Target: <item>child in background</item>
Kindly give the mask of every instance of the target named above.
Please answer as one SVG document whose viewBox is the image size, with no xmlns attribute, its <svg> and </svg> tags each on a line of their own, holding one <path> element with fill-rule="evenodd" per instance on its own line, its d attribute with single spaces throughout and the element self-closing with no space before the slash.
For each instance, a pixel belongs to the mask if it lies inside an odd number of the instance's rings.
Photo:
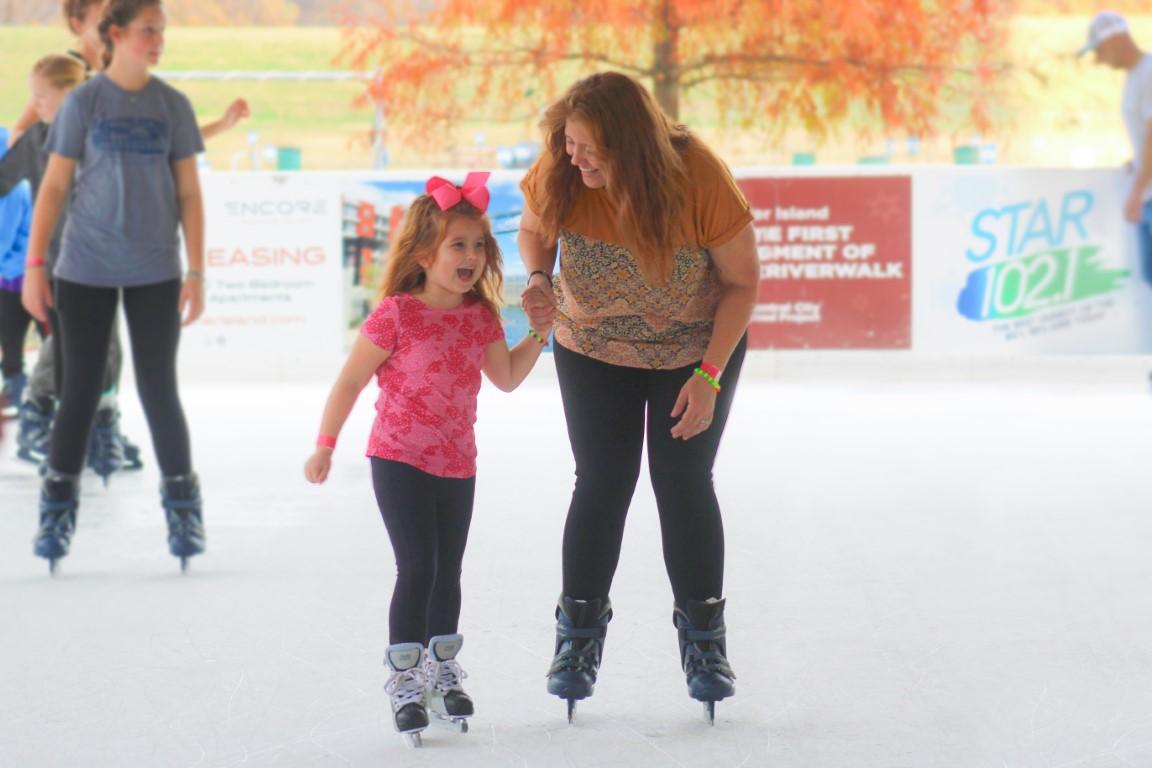
<svg viewBox="0 0 1152 768">
<path fill-rule="evenodd" d="M 15 417 L 27 380 L 24 370 L 24 345 L 32 318 L 23 307 L 20 298 L 31 218 L 31 195 L 27 184 L 18 184 L 14 188 L 0 191 L 0 368 L 2 372 L 4 405 L 0 411 L 0 418 Z M 8 147 L 5 141 L 0 140 L 0 162 Z"/>
<path fill-rule="evenodd" d="M 402 232 L 390 251 L 379 304 L 366 320 L 327 401 L 314 454 L 305 463 L 305 477 L 313 483 L 325 482 L 337 437 L 362 389 L 374 375 L 381 389 L 368 449 L 376 499 L 394 551 L 398 574 L 391 601 L 386 662 L 391 672 L 387 683 L 396 729 L 417 746 L 428 721 L 428 710 L 467 729 L 466 718 L 473 714 L 473 703 L 459 683 L 465 675 L 455 658 L 463 639 L 458 629 L 461 600 L 461 566 L 472 514 L 476 472 L 474 426 L 481 371 L 502 391 L 513 391 L 529 373 L 542 351 L 549 327 L 536 327 L 510 351 L 505 340 L 497 307 L 502 287 L 501 256 L 485 212 L 488 204 L 487 173 L 471 173 L 462 188 L 435 177 L 407 211 Z"/>
<path fill-rule="evenodd" d="M 78 509 L 78 481 L 106 367 L 108 346 L 122 293 L 130 335 L 137 385 L 162 475 L 161 497 L 167 520 L 169 550 L 186 566 L 188 558 L 205 551 L 199 482 L 193 471 L 189 433 L 177 386 L 177 352 L 181 325 L 195 321 L 203 311 L 203 211 L 196 156 L 204 148 L 189 99 L 150 73 L 163 52 L 166 20 L 159 0 L 110 0 L 99 25 L 107 68 L 67 96 L 48 135 L 49 158 L 36 203 L 23 292 L 25 308 L 43 322 L 49 306 L 56 306 L 63 341 L 63 383 L 42 490 L 35 554 L 49 560 L 52 568 L 68 552 Z M 52 235 L 64 207 L 69 211 L 51 293 L 44 269 Z M 187 251 L 187 273 L 183 272 L 180 256 L 180 231 Z"/>
<path fill-rule="evenodd" d="M 87 78 L 85 65 L 72 55 L 50 55 L 42 58 L 34 66 L 29 78 L 32 102 L 38 121 L 20 136 L 9 152 L 0 159 L 0 195 L 6 194 L 26 180 L 30 186 L 32 199 L 37 195 L 47 162 L 46 144 L 49 128 L 67 94 Z M 55 340 L 58 327 L 56 313 L 50 309 L 48 313 L 52 334 L 43 343 L 22 401 L 18 398 L 9 398 L 10 407 L 19 408 L 20 424 L 17 439 L 18 457 L 39 464 L 46 460 L 56 395 L 59 389 L 56 374 L 62 369 L 58 358 L 59 346 Z M 64 210 L 53 235 L 46 258 L 45 273 L 50 274 L 56 263 L 65 216 Z M 105 391 L 113 387 L 115 372 L 119 364 L 119 345 L 113 344 L 110 349 L 110 359 L 114 357 L 116 364 L 110 363 L 104 386 Z M 21 282 L 24 267 L 21 262 Z"/>
</svg>

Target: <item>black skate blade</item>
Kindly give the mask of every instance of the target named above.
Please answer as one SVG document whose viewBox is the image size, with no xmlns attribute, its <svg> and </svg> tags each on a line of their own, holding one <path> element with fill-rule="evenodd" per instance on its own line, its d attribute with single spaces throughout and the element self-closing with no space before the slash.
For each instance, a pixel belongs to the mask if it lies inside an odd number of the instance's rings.
<svg viewBox="0 0 1152 768">
<path fill-rule="evenodd" d="M 715 701 L 703 701 L 705 719 L 710 726 L 714 726 L 715 714 Z"/>
<path fill-rule="evenodd" d="M 567 702 L 567 719 L 569 724 L 572 724 L 575 712 L 576 711 L 577 699 L 570 698 L 566 700 Z"/>
<path fill-rule="evenodd" d="M 188 571 L 189 559 L 187 556 L 180 556 L 180 566 L 182 574 L 187 574 Z"/>
<path fill-rule="evenodd" d="M 49 564 L 50 576 L 54 578 L 57 574 L 58 566 L 58 559 L 54 558 L 49 558 Z"/>
</svg>

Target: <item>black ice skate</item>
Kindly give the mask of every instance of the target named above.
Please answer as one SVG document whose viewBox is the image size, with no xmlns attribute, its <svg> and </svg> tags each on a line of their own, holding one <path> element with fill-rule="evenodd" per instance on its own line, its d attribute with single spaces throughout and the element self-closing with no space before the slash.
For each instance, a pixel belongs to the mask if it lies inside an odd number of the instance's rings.
<svg viewBox="0 0 1152 768">
<path fill-rule="evenodd" d="M 607 625 L 613 615 L 609 599 L 577 600 L 561 595 L 556 611 L 557 620 L 554 658 L 548 673 L 548 692 L 566 700 L 568 720 L 572 723 L 576 702 L 592 695 L 602 657 Z"/>
<path fill-rule="evenodd" d="M 78 485 L 76 477 L 49 471 L 43 481 L 40 502 L 40 523 L 34 542 L 34 552 L 36 556 L 48 559 L 51 573 L 55 575 L 58 561 L 68 554 L 70 547 L 70 542 L 75 529 L 78 504 Z"/>
<path fill-rule="evenodd" d="M 704 602 L 689 600 L 684 608 L 674 607 L 673 621 L 678 631 L 681 659 L 690 697 L 704 703 L 706 718 L 710 724 L 714 724 L 716 702 L 733 695 L 735 677 L 726 657 L 726 628 L 724 622 L 724 600 L 711 598 Z"/>
<path fill-rule="evenodd" d="M 425 703 L 426 684 L 423 664 L 424 649 L 420 643 L 402 643 L 387 646 L 385 661 L 391 673 L 385 685 L 385 691 L 389 695 L 395 727 L 410 747 L 418 747 L 422 745 L 421 732 L 430 724 Z"/>
<path fill-rule="evenodd" d="M 197 476 L 192 473 L 187 475 L 167 477 L 163 478 L 161 487 L 162 505 L 165 511 L 168 528 L 168 542 L 171 554 L 181 559 L 181 571 L 187 571 L 188 559 L 205 551 L 205 533 L 202 520 L 202 504 Z"/>
<path fill-rule="evenodd" d="M 427 701 L 429 710 L 436 718 L 456 728 L 462 733 L 468 733 L 467 719 L 474 714 L 473 700 L 463 691 L 461 681 L 468 676 L 455 659 L 462 645 L 462 634 L 433 636 L 429 641 L 424 667 L 427 687 Z"/>
</svg>

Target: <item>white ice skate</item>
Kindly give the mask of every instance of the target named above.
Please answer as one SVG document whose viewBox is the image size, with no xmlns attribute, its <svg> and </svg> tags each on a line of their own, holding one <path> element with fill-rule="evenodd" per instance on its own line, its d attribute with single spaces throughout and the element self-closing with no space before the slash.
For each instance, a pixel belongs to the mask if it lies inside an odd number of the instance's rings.
<svg viewBox="0 0 1152 768">
<path fill-rule="evenodd" d="M 429 724 L 425 700 L 426 679 L 422 663 L 424 655 L 423 645 L 417 643 L 403 643 L 388 646 L 386 650 L 386 663 L 391 672 L 384 688 L 390 699 L 394 725 L 409 746 L 418 747 L 422 745 L 421 733 Z"/>
<path fill-rule="evenodd" d="M 461 681 L 468 676 L 455 659 L 462 645 L 462 634 L 436 636 L 430 639 L 424 668 L 427 681 L 427 700 L 429 709 L 439 722 L 446 724 L 462 733 L 468 733 L 468 718 L 474 714 L 474 705 L 468 694 L 463 691 Z"/>
</svg>

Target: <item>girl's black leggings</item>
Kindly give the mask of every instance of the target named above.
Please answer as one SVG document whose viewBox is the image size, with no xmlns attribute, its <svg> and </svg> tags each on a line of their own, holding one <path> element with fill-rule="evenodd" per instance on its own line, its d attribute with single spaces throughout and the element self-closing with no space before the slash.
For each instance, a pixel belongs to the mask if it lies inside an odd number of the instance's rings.
<svg viewBox="0 0 1152 768">
<path fill-rule="evenodd" d="M 181 326 L 179 310 L 180 279 L 126 288 L 92 286 L 56 279 L 53 287 L 58 316 L 60 353 L 63 361 L 60 402 L 52 432 L 49 468 L 64 474 L 79 474 L 83 467 L 89 433 L 101 395 L 118 301 L 122 294 L 138 391 L 160 468 L 164 476 L 186 475 L 192 471 L 189 433 L 177 386 L 177 355 Z"/>
<path fill-rule="evenodd" d="M 462 564 L 471 520 L 475 488 L 475 477 L 461 479 L 437 477 L 405 463 L 371 457 L 374 492 L 395 554 L 397 577 L 389 611 L 389 640 L 391 644 L 410 642 L 425 644 L 433 636 L 457 633 L 461 604 L 461 580 Z"/>
<path fill-rule="evenodd" d="M 626 517 L 639 474 L 642 452 L 647 438 L 649 472 L 657 503 L 665 564 L 676 603 L 723 596 L 724 548 L 723 522 L 713 485 L 712 470 L 746 349 L 746 336 L 738 345 L 722 375 L 722 384 L 710 429 L 688 440 L 673 439 L 669 432 L 678 420 L 669 416 L 681 390 L 697 365 L 669 370 L 652 370 L 610 365 L 555 344 L 555 362 L 576 469 L 576 481 L 564 531 L 563 550 L 563 594 L 576 599 L 607 598 L 619 559 Z"/>
</svg>

